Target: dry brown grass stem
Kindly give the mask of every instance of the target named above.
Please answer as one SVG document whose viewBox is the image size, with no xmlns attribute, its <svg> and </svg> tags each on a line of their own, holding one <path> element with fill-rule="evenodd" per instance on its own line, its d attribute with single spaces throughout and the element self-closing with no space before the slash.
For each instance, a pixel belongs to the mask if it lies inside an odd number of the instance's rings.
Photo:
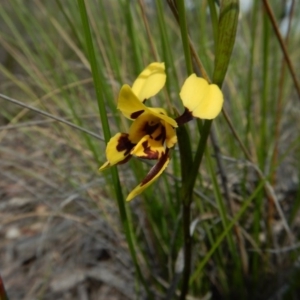
<svg viewBox="0 0 300 300">
<path fill-rule="evenodd" d="M 292 63 L 285 43 L 278 28 L 275 17 L 271 7 L 269 4 L 268 0 L 263 0 L 263 2 L 264 6 L 272 24 L 274 31 L 278 40 L 285 59 L 287 64 L 288 69 L 290 73 L 296 90 L 298 95 L 300 101 L 300 85 L 298 81 L 297 76 Z"/>
</svg>

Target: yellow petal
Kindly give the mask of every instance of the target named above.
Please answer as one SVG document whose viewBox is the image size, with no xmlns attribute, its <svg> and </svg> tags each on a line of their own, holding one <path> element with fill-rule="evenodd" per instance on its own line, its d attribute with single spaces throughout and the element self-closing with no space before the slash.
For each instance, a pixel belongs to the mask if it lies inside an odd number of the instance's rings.
<svg viewBox="0 0 300 300">
<path fill-rule="evenodd" d="M 165 122 L 166 136 L 166 145 L 168 148 L 172 148 L 177 142 L 177 137 L 176 132 L 173 127 L 169 125 L 169 124 Z"/>
<path fill-rule="evenodd" d="M 147 108 L 149 112 L 153 114 L 155 116 L 165 121 L 175 128 L 178 127 L 177 123 L 173 118 L 169 117 L 164 109 L 160 108 Z"/>
<path fill-rule="evenodd" d="M 147 66 L 140 74 L 133 84 L 132 89 L 134 93 L 141 102 L 155 95 L 162 89 L 165 84 L 166 79 L 165 68 L 164 63 L 155 62 Z"/>
<path fill-rule="evenodd" d="M 121 162 L 127 159 L 130 154 L 130 152 L 134 146 L 134 144 L 132 144 L 128 138 L 128 134 L 124 133 L 117 133 L 116 135 L 112 137 L 108 143 L 106 148 L 106 152 L 107 162 L 102 165 L 99 169 L 101 171 L 108 168 L 109 167 Z"/>
<path fill-rule="evenodd" d="M 162 143 L 162 141 L 158 141 L 152 138 L 148 135 L 145 135 L 133 149 L 131 152 L 131 154 L 141 158 L 150 159 L 160 159 L 165 152 L 165 149 Z"/>
<path fill-rule="evenodd" d="M 130 119 L 135 119 L 140 115 L 147 109 L 145 105 L 141 102 L 139 101 L 137 97 L 133 92 L 130 86 L 128 85 L 123 85 L 120 91 L 118 99 L 118 103 L 117 108 L 122 112 L 124 116 Z"/>
<path fill-rule="evenodd" d="M 105 162 L 99 169 L 99 171 L 102 171 L 109 168 L 111 166 L 109 161 Z"/>
<path fill-rule="evenodd" d="M 166 168 L 170 160 L 169 156 L 169 152 L 167 151 L 161 158 L 151 169 L 147 175 L 141 183 L 135 188 L 134 188 L 128 196 L 126 200 L 127 201 L 129 201 L 141 193 L 155 181 L 162 173 Z"/>
<path fill-rule="evenodd" d="M 130 119 L 136 119 L 142 114 L 146 112 L 152 114 L 152 115 L 157 117 L 162 120 L 164 120 L 174 127 L 177 127 L 177 124 L 175 120 L 167 116 L 165 111 L 163 109 L 157 108 L 149 108 L 145 106 L 142 102 L 141 103 L 128 85 L 123 85 L 119 94 L 118 103 L 117 109 L 118 108 L 122 112 L 124 116 Z"/>
<path fill-rule="evenodd" d="M 223 102 L 223 95 L 221 91 L 217 85 L 213 84 L 209 84 L 205 79 L 198 77 L 194 74 L 193 74 L 187 78 L 182 87 L 180 94 L 182 100 L 185 107 L 191 112 L 193 116 L 203 119 L 212 119 L 216 117 L 220 112 L 222 108 Z"/>
</svg>

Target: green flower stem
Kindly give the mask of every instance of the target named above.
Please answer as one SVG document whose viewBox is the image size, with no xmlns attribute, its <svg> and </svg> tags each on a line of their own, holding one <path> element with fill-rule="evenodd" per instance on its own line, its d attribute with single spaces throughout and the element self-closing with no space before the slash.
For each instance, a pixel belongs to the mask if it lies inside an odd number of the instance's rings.
<svg viewBox="0 0 300 300">
<path fill-rule="evenodd" d="M 98 70 L 96 57 L 93 45 L 92 36 L 88 20 L 88 18 L 84 0 L 78 0 L 78 4 L 82 22 L 83 26 L 84 33 L 86 40 L 87 49 L 91 66 L 95 87 L 96 94 L 104 136 L 106 143 L 108 142 L 111 136 L 109 126 L 108 120 L 106 112 L 105 103 L 102 91 L 103 91 L 103 82 L 105 82 L 102 74 Z M 151 293 L 147 284 L 143 276 L 137 259 L 137 255 L 135 250 L 133 238 L 131 229 L 129 221 L 127 214 L 124 200 L 123 196 L 118 173 L 117 168 L 111 168 L 111 173 L 118 203 L 119 210 L 122 223 L 129 248 L 137 273 L 139 278 L 143 284 L 147 292 L 149 297 L 152 299 Z M 99 76 L 102 75 L 102 78 Z"/>
<path fill-rule="evenodd" d="M 184 250 L 184 267 L 182 281 L 180 300 L 184 300 L 188 291 L 189 285 L 189 281 L 191 268 L 192 246 L 192 239 L 190 233 L 190 206 L 192 201 L 193 189 L 189 184 L 189 172 L 193 166 L 190 146 L 190 142 L 184 144 L 184 140 L 179 139 L 179 146 L 181 159 L 182 179 L 182 193 L 183 197 L 182 201 L 183 219 Z M 185 11 L 184 0 L 180 0 L 177 2 L 178 8 L 179 24 L 181 33 L 182 41 L 184 52 L 187 71 L 188 75 L 193 74 L 193 68 L 190 48 L 189 41 Z M 186 134 L 188 136 L 187 131 Z"/>
<path fill-rule="evenodd" d="M 188 190 L 193 189 L 195 184 L 198 173 L 199 168 L 201 164 L 202 160 L 205 150 L 205 148 L 210 131 L 210 129 L 212 124 L 212 120 L 205 120 L 200 132 L 201 136 L 197 149 L 192 168 L 190 172 L 189 181 L 187 186 Z"/>
<path fill-rule="evenodd" d="M 183 225 L 184 247 L 184 265 L 182 286 L 180 299 L 184 299 L 188 291 L 188 285 L 191 268 L 192 244 L 192 239 L 190 233 L 190 207 L 192 200 L 192 195 L 193 189 L 187 190 L 185 185 L 188 183 L 189 173 L 193 165 L 191 145 L 189 136 L 187 131 L 186 126 L 180 126 L 177 130 L 178 141 L 180 154 L 181 167 L 182 189 L 182 211 Z"/>
<path fill-rule="evenodd" d="M 187 203 L 185 201 L 183 204 L 183 223 L 184 245 L 184 264 L 183 277 L 181 291 L 180 300 L 184 300 L 188 292 L 189 286 L 189 281 L 191 269 L 192 246 L 192 238 L 190 234 L 190 226 L 191 212 L 190 208 L 191 204 L 191 201 Z M 191 199 L 192 195 L 189 195 L 189 199 Z"/>
<path fill-rule="evenodd" d="M 201 137 L 196 154 L 194 161 L 192 161 L 191 157 L 190 143 L 187 143 L 185 139 L 180 136 L 183 134 L 178 132 L 178 140 L 181 159 L 182 175 L 182 198 L 183 220 L 184 248 L 184 267 L 183 276 L 180 299 L 184 300 L 188 291 L 189 284 L 189 280 L 191 268 L 192 246 L 192 239 L 190 233 L 190 207 L 192 200 L 193 190 L 196 180 L 198 174 L 198 170 L 201 163 L 205 148 L 206 143 L 211 127 L 212 121 L 205 121 L 201 131 Z M 183 125 L 177 131 L 182 130 Z"/>
<path fill-rule="evenodd" d="M 181 174 L 183 182 L 185 182 L 188 180 L 189 174 L 190 171 L 193 166 L 192 152 L 190 139 L 188 133 L 186 126 L 187 125 L 183 125 L 183 126 L 178 127 L 177 132 L 180 156 L 181 164 Z"/>
<path fill-rule="evenodd" d="M 238 0 L 224 0 L 221 5 L 218 29 L 215 22 L 214 25 L 214 36 L 216 44 L 216 58 L 213 78 L 213 82 L 215 83 L 221 88 L 226 74 L 236 36 L 237 24 L 239 9 L 239 4 Z M 185 246 L 184 271 L 180 299 L 184 300 L 188 291 L 191 263 L 192 250 L 191 243 L 191 239 L 189 230 L 190 218 L 190 205 L 192 201 L 192 193 L 204 153 L 212 122 L 212 120 L 206 120 L 200 130 L 201 136 L 193 163 L 191 169 L 187 169 L 189 173 L 187 180 L 182 177 L 183 213 L 183 226 Z M 178 7 L 179 23 L 184 51 L 187 70 L 189 76 L 193 71 L 189 40 L 185 15 L 184 0 L 179 0 L 177 3 Z M 185 160 L 187 154 L 184 145 L 180 148 L 181 156 L 185 156 Z M 182 164 L 183 169 L 188 167 Z M 184 169 L 181 174 L 187 173 Z M 212 21 L 216 22 L 216 18 Z"/>
</svg>

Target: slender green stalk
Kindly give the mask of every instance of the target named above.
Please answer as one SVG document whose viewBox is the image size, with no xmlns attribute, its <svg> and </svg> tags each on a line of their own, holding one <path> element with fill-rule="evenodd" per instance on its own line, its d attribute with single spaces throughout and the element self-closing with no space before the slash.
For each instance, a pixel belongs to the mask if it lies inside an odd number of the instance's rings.
<svg viewBox="0 0 300 300">
<path fill-rule="evenodd" d="M 72 33 L 77 41 L 78 42 L 80 43 L 80 39 L 78 35 L 78 32 L 75 27 L 71 19 L 66 12 L 64 5 L 60 2 L 63 0 L 55 0 L 57 5 L 62 13 L 66 21 L 72 32 Z"/>
<path fill-rule="evenodd" d="M 190 274 L 191 268 L 192 246 L 192 239 L 190 233 L 190 222 L 191 224 L 190 215 L 191 215 L 190 208 L 192 202 L 193 188 L 192 186 L 189 190 L 189 186 L 188 173 L 192 165 L 191 155 L 191 151 L 187 147 L 188 144 L 183 142 L 179 139 L 182 173 L 182 194 L 183 198 L 182 200 L 183 222 L 184 250 L 184 267 L 182 281 L 180 300 L 184 300 L 188 291 Z M 185 11 L 184 0 L 180 0 L 176 3 L 178 4 L 179 23 L 181 34 L 182 41 L 185 57 L 185 63 L 187 70 L 188 75 L 193 74 L 193 69 L 189 41 Z M 187 165 L 185 162 L 188 160 Z"/>
<path fill-rule="evenodd" d="M 216 46 L 216 57 L 215 68 L 213 77 L 213 81 L 221 87 L 226 73 L 230 58 L 235 39 L 237 26 L 238 8 L 238 2 L 235 0 L 222 1 L 221 13 L 221 17 L 219 25 L 220 34 Z M 190 204 L 192 200 L 192 193 L 197 177 L 199 167 L 201 163 L 211 126 L 213 120 L 206 120 L 203 125 L 201 132 L 201 136 L 193 163 L 189 178 L 182 183 L 183 197 L 183 203 Z M 191 65 L 189 41 L 185 17 L 185 13 L 183 0 L 178 1 L 179 13 L 179 18 L 183 45 L 185 52 L 185 57 L 188 73 L 191 72 L 192 65 Z M 188 289 L 188 282 L 190 274 L 191 245 L 190 238 L 185 238 L 185 263 L 188 263 L 184 267 L 184 274 L 180 299 L 184 300 Z M 188 222 L 188 225 L 184 223 L 184 234 L 190 235 L 188 230 L 186 229 L 190 222 L 190 214 L 185 211 L 190 208 L 184 206 L 183 211 L 186 215 L 184 222 Z"/>
<path fill-rule="evenodd" d="M 263 17 L 263 62 L 262 66 L 263 80 L 263 86 L 261 98 L 261 107 L 260 138 L 259 156 L 260 168 L 264 170 L 264 165 L 267 154 L 267 150 L 265 145 L 269 145 L 267 138 L 267 117 L 268 103 L 269 87 L 268 82 L 270 74 L 268 68 L 270 55 L 269 57 L 269 26 L 268 22 L 267 17 L 264 12 Z"/>
<path fill-rule="evenodd" d="M 219 185 L 217 181 L 216 174 L 215 174 L 213 165 L 210 153 L 208 149 L 206 149 L 206 156 L 205 154 L 207 164 L 208 166 L 208 171 L 210 172 L 214 189 L 215 197 L 219 212 L 221 217 L 223 228 L 227 228 L 229 220 L 228 219 L 225 207 L 225 204 L 223 200 Z M 230 250 L 234 258 L 236 259 L 238 255 L 237 255 L 236 251 L 232 237 L 232 235 L 228 235 L 227 239 Z"/>
<path fill-rule="evenodd" d="M 211 16 L 211 21 L 213 30 L 215 46 L 218 40 L 218 18 L 216 10 L 216 2 L 213 0 L 208 0 L 208 3 Z"/>
<path fill-rule="evenodd" d="M 118 80 L 121 82 L 121 75 L 120 66 L 117 60 L 116 48 L 114 40 L 112 36 L 111 30 L 110 30 L 108 25 L 109 23 L 108 18 L 109 16 L 105 13 L 103 13 L 102 16 L 104 25 L 104 29 L 106 41 L 108 44 L 107 48 L 107 52 L 110 58 L 112 66 Z M 104 12 L 105 10 L 104 1 L 100 0 L 102 1 L 99 1 L 99 5 L 100 9 Z"/>
<path fill-rule="evenodd" d="M 110 140 L 111 135 L 107 116 L 106 111 L 104 98 L 103 93 L 104 88 L 102 82 L 104 82 L 103 78 L 100 77 L 103 73 L 99 72 L 99 71 L 95 53 L 92 39 L 92 35 L 90 29 L 87 13 L 84 0 L 78 0 L 78 4 L 81 17 L 85 36 L 86 40 L 86 48 L 88 52 L 88 55 L 90 62 L 94 83 L 96 95 L 100 116 L 103 129 L 104 136 L 106 143 Z"/>
<path fill-rule="evenodd" d="M 142 68 L 142 60 L 138 42 L 137 37 L 139 36 L 137 35 L 138 31 L 134 29 L 134 24 L 133 22 L 134 18 L 132 15 L 131 7 L 132 3 L 130 0 L 126 0 L 123 4 L 123 9 L 125 14 L 125 18 L 127 27 L 127 31 L 130 39 L 132 51 L 132 58 L 131 58 L 134 63 L 135 70 L 136 74 L 140 74 L 139 73 Z"/>
<path fill-rule="evenodd" d="M 166 84 L 169 95 L 171 94 L 172 89 L 175 89 L 171 85 L 170 75 L 172 75 L 174 79 L 175 88 L 178 92 L 179 91 L 179 87 L 178 80 L 176 72 L 176 67 L 174 61 L 174 56 L 172 52 L 172 46 L 168 33 L 166 25 L 166 19 L 163 6 L 162 1 L 158 0 L 155 1 L 158 17 L 158 21 L 162 43 L 163 56 L 164 60 L 169 68 L 166 69 L 168 75 Z"/>
<path fill-rule="evenodd" d="M 190 217 L 191 213 L 190 210 L 192 199 L 192 195 L 193 189 L 191 189 L 187 192 L 184 192 L 186 184 L 188 183 L 189 173 L 193 165 L 192 156 L 191 145 L 187 130 L 185 126 L 180 126 L 177 131 L 178 135 L 178 139 L 180 154 L 181 167 L 182 189 L 182 209 L 184 245 L 184 266 L 181 293 L 180 299 L 185 299 L 186 295 L 188 291 L 188 284 L 190 273 L 191 268 L 192 246 L 192 239 L 190 233 Z"/>
<path fill-rule="evenodd" d="M 185 11 L 184 0 L 178 0 L 177 2 L 178 8 L 179 22 L 183 47 L 185 58 L 185 63 L 187 70 L 187 74 L 189 75 L 193 73 L 193 69 L 191 56 L 189 44 L 189 39 L 187 25 L 186 16 Z"/>
<path fill-rule="evenodd" d="M 102 82 L 104 82 L 102 73 L 100 73 L 97 66 L 97 62 L 94 50 L 91 31 L 90 32 L 90 28 L 84 0 L 78 0 L 78 4 L 83 26 L 91 67 L 94 81 L 100 116 L 104 133 L 105 141 L 108 142 L 110 138 L 110 131 L 105 106 L 104 98 L 102 92 L 103 89 Z M 139 278 L 142 282 L 149 296 L 152 298 L 150 290 L 144 278 L 139 265 L 133 239 L 131 227 L 127 215 L 124 199 L 117 169 L 115 168 L 111 168 L 111 172 L 114 186 L 118 203 L 120 215 L 122 223 L 131 255 Z M 102 75 L 102 78 L 99 76 Z"/>
<path fill-rule="evenodd" d="M 251 32 L 251 37 L 250 56 L 249 67 L 247 77 L 247 86 L 246 107 L 246 118 L 247 122 L 245 128 L 246 129 L 245 136 L 245 144 L 248 149 L 249 145 L 249 141 L 248 136 L 250 132 L 252 125 L 252 121 L 253 117 L 252 112 L 252 102 L 253 94 L 252 94 L 254 63 L 254 52 L 257 40 L 255 37 L 256 37 L 257 31 L 257 26 L 258 12 L 259 14 L 258 7 L 258 1 L 255 1 L 254 8 L 252 13 Z"/>
</svg>

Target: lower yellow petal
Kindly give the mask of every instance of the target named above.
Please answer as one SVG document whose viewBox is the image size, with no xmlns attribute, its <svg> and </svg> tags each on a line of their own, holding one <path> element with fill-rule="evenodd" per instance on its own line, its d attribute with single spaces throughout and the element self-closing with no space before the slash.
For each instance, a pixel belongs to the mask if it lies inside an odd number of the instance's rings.
<svg viewBox="0 0 300 300">
<path fill-rule="evenodd" d="M 126 200 L 127 201 L 129 201 L 141 193 L 153 183 L 162 173 L 166 168 L 170 160 L 169 155 L 169 151 L 167 151 L 161 158 L 151 169 L 147 175 L 141 183 L 135 188 L 134 188 L 128 196 Z"/>
<path fill-rule="evenodd" d="M 185 107 L 191 112 L 193 116 L 203 119 L 212 119 L 216 117 L 220 112 L 222 108 L 223 102 L 223 95 L 221 91 L 217 85 L 213 84 L 209 84 L 205 79 L 198 77 L 194 74 L 193 74 L 187 78 L 182 87 L 180 94 L 182 100 Z"/>
<path fill-rule="evenodd" d="M 99 170 L 101 171 L 107 168 L 123 161 L 129 156 L 132 149 L 135 145 L 131 143 L 129 139 L 128 138 L 128 134 L 124 133 L 117 133 L 116 135 L 112 137 L 108 143 L 106 148 L 106 152 L 107 162 L 102 165 Z"/>
<path fill-rule="evenodd" d="M 130 154 L 141 158 L 150 159 L 159 159 L 165 153 L 165 149 L 161 141 L 158 141 L 152 138 L 148 135 L 145 135 L 133 149 Z"/>
</svg>

